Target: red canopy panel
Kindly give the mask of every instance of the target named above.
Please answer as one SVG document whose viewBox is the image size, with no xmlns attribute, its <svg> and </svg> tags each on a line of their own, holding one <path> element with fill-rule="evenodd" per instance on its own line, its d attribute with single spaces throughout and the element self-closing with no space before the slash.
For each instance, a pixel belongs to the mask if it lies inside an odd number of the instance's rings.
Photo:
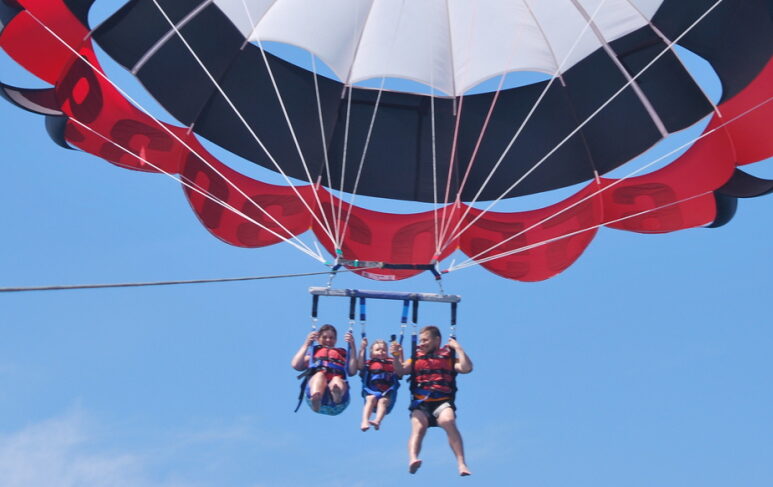
<svg viewBox="0 0 773 487">
<path fill-rule="evenodd" d="M 735 160 L 738 165 L 744 165 L 760 161 L 773 156 L 773 99 L 773 59 L 754 80 L 741 93 L 719 106 L 720 114 L 714 116 L 706 131 L 710 130 L 739 116 L 763 103 L 759 108 L 729 123 L 723 128 L 731 137 L 735 151 Z"/>
<path fill-rule="evenodd" d="M 194 211 L 201 222 L 211 233 L 225 242 L 239 247 L 261 247 L 271 245 L 303 233 L 310 229 L 312 217 L 303 202 L 312 202 L 310 207 L 314 208 L 313 188 L 308 185 L 297 187 L 295 191 L 290 187 L 267 184 L 242 175 L 219 162 L 197 143 L 194 144 L 195 153 L 187 153 L 181 173 L 182 179 L 192 187 L 184 186 L 184 190 Z M 224 202 L 231 210 L 216 202 L 212 198 Z M 200 156 L 204 156 L 206 163 L 202 161 Z M 191 135 L 191 140 L 195 142 L 195 137 Z"/>
<path fill-rule="evenodd" d="M 96 74 L 86 62 L 76 59 L 64 73 L 56 88 L 58 98 L 62 104 L 62 109 L 71 119 L 67 126 L 66 139 L 74 146 L 124 168 L 149 172 L 164 172 L 174 174 L 179 172 L 181 163 L 189 152 L 185 145 L 198 144 L 195 139 L 186 129 L 158 122 L 132 105 L 104 78 Z M 97 66 L 93 51 L 84 46 L 80 51 L 93 65 Z"/>
<path fill-rule="evenodd" d="M 601 194 L 604 201 L 604 221 L 607 227 L 643 233 L 662 233 L 709 224 L 715 220 L 716 206 L 712 192 L 726 182 L 731 177 L 735 167 L 732 141 L 723 131 L 718 131 L 699 140 L 684 154 L 668 166 L 648 174 L 623 180 L 602 179 L 601 184 L 605 189 Z"/>
<path fill-rule="evenodd" d="M 452 242 L 440 255 L 436 257 L 436 227 L 434 221 L 435 213 L 431 211 L 421 213 L 403 214 L 384 213 L 353 206 L 337 198 L 326 191 L 320 191 L 323 211 L 329 223 L 334 221 L 333 214 L 341 213 L 341 233 L 343 237 L 343 254 L 346 259 L 385 262 L 399 264 L 427 264 L 436 259 L 441 261 L 456 249 L 456 241 Z M 377 280 L 398 280 L 414 276 L 423 271 L 413 270 L 369 269 L 356 272 L 362 276 Z M 319 224 L 315 221 L 313 230 L 318 239 L 331 254 L 335 256 L 335 247 Z M 349 223 L 344 224 L 350 210 Z M 450 220 L 455 225 L 458 220 L 458 215 L 456 220 Z"/>
<path fill-rule="evenodd" d="M 461 237 L 460 248 L 466 255 L 480 259 L 513 251 L 514 253 L 482 264 L 484 268 L 500 276 L 521 281 L 538 281 L 550 278 L 567 268 L 579 258 L 596 234 L 598 225 L 603 221 L 603 199 L 593 195 L 596 190 L 595 185 L 591 185 L 568 199 L 552 206 L 531 211 L 508 213 L 488 212 L 473 224 Z M 472 209 L 464 223 L 472 222 L 482 210 Z M 500 246 L 490 250 L 495 244 Z"/>
<path fill-rule="evenodd" d="M 11 57 L 37 77 L 51 84 L 57 83 L 63 70 L 75 55 L 67 45 L 76 50 L 80 47 L 89 32 L 60 0 L 45 0 L 29 1 L 19 1 L 27 9 L 16 16 L 4 27 L 0 36 L 0 44 Z M 59 39 L 46 29 L 43 25 L 55 32 Z"/>
</svg>

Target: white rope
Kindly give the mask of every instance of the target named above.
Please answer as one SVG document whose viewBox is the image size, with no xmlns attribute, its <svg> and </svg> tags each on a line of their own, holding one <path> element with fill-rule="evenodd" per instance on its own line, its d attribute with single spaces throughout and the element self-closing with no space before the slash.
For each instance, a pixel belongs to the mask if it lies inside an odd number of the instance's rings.
<svg viewBox="0 0 773 487">
<path fill-rule="evenodd" d="M 314 194 L 315 201 L 323 219 L 325 230 L 329 238 L 333 233 L 326 214 L 322 209 L 322 205 L 316 190 L 317 187 L 313 181 L 295 133 L 294 128 L 291 122 L 282 97 L 275 80 L 272 69 L 269 64 L 260 38 L 257 34 L 258 24 L 253 18 L 245 0 L 241 0 L 251 26 L 251 32 L 250 37 L 254 36 L 258 38 L 258 42 L 263 60 L 270 77 L 276 95 L 280 105 L 298 153 L 304 168 L 309 183 L 315 189 Z M 322 119 L 320 95 L 318 85 L 314 55 L 312 53 L 312 63 L 315 69 L 313 74 L 317 104 L 319 113 L 321 134 L 321 138 L 325 163 L 327 168 L 327 152 L 324 129 Z M 275 2 L 269 8 L 273 7 L 277 2 Z"/>
<path fill-rule="evenodd" d="M 65 285 L 34 286 L 28 287 L 4 287 L 0 288 L 0 293 L 28 292 L 37 291 L 52 291 L 98 289 L 138 287 L 197 284 L 235 282 L 300 277 L 312 276 L 330 274 L 330 271 L 314 272 L 259 276 L 251 276 L 231 278 L 198 279 L 192 280 L 163 281 L 145 282 L 113 283 Z M 338 273 L 359 271 L 369 269 L 367 266 L 363 268 L 349 269 L 341 269 L 337 271 Z"/>
<path fill-rule="evenodd" d="M 303 199 L 300 193 L 259 137 L 257 135 L 230 98 L 227 95 L 214 77 L 201 60 L 158 2 L 157 0 L 152 0 L 155 5 L 170 26 L 213 84 L 215 88 L 223 98 L 243 125 L 248 131 L 255 141 L 266 154 L 277 170 L 284 178 L 287 183 L 302 203 L 307 209 L 312 217 L 322 228 L 328 237 L 332 241 L 333 237 L 331 232 L 318 217 L 307 202 Z M 312 181 L 308 182 L 313 185 Z"/>
<path fill-rule="evenodd" d="M 475 260 L 482 255 L 488 253 L 497 248 L 556 217 L 573 208 L 618 185 L 628 179 L 635 176 L 650 167 L 669 157 L 690 146 L 699 140 L 704 138 L 710 135 L 741 118 L 758 109 L 773 100 L 773 96 L 745 111 L 729 120 L 700 135 L 686 142 L 678 147 L 620 178 L 615 180 L 605 187 L 587 196 L 547 217 L 483 251 L 479 252 L 461 263 L 460 266 L 464 265 Z"/>
<path fill-rule="evenodd" d="M 349 84 L 344 132 L 344 141 L 342 155 L 342 164 L 338 199 L 339 203 L 338 208 L 338 217 L 339 224 L 342 220 L 342 216 L 344 201 L 344 186 L 346 169 L 350 121 L 351 109 L 351 102 L 353 86 Z M 343 230 L 336 237 L 336 251 L 342 248 L 343 242 Z"/>
<path fill-rule="evenodd" d="M 551 156 L 607 106 L 615 99 L 659 59 L 670 50 L 670 47 L 682 38 L 715 8 L 724 0 L 717 0 L 710 8 L 695 21 L 669 45 L 664 49 L 627 82 L 561 141 L 525 173 L 519 178 L 498 197 L 491 203 L 466 226 L 448 239 L 447 245 L 473 225 L 478 220 L 517 186 L 527 177 L 538 168 Z"/>
<path fill-rule="evenodd" d="M 365 143 L 359 164 L 352 192 L 352 196 L 349 202 L 346 218 L 344 222 L 343 229 L 341 235 L 341 245 L 343 245 L 343 239 L 346 233 L 350 219 L 352 210 L 354 206 L 354 202 L 357 195 L 357 191 L 368 149 L 376 117 L 384 87 L 385 81 L 385 77 L 382 77 L 376 100 L 367 133 Z"/>
<path fill-rule="evenodd" d="M 439 255 L 441 251 L 440 246 L 441 242 L 440 240 L 438 214 L 439 205 L 438 207 L 437 180 L 437 153 L 435 105 L 435 89 L 433 84 L 430 97 L 431 119 L 432 160 L 433 178 L 433 217 L 434 235 L 435 255 Z"/>
<path fill-rule="evenodd" d="M 265 49 L 263 48 L 262 41 L 258 38 L 258 43 L 260 51 L 280 105 L 294 142 L 306 174 L 307 180 L 312 187 L 315 185 L 302 152 L 283 100 L 271 68 L 268 62 Z M 334 244 L 333 235 L 330 224 L 324 211 L 322 211 L 322 205 L 317 190 L 313 192 L 316 203 L 324 222 L 324 231 Z"/>
<path fill-rule="evenodd" d="M 446 184 L 444 196 L 444 204 L 441 215 L 441 240 L 444 238 L 446 217 L 449 207 L 450 186 L 454 167 L 454 161 L 456 153 L 462 112 L 463 112 L 464 96 L 460 96 L 458 110 L 456 113 L 456 118 L 453 137 L 448 171 L 446 180 Z M 453 205 L 451 211 L 452 215 L 458 205 Z M 442 250 L 446 246 L 441 246 Z M 447 217 L 450 221 L 451 216 Z"/>
<path fill-rule="evenodd" d="M 352 58 L 346 77 L 342 80 L 344 85 L 343 97 L 348 85 L 349 90 L 347 103 L 344 132 L 344 141 L 342 155 L 340 182 L 338 194 L 338 208 L 337 217 L 339 224 L 339 232 L 336 236 L 336 247 L 337 257 L 339 257 L 338 252 L 342 249 L 344 236 L 340 224 L 343 218 L 344 194 L 344 187 L 348 149 L 349 132 L 351 111 L 351 102 L 353 87 L 351 79 L 354 62 L 359 52 L 366 27 L 371 17 L 373 10 L 373 6 L 375 2 L 371 2 L 362 28 L 357 39 L 357 43 Z M 354 20 L 359 18 L 360 2 L 355 2 Z M 355 29 L 357 24 L 356 20 L 352 22 L 352 35 L 356 35 Z M 332 180 L 329 181 L 332 190 Z M 335 207 L 333 211 L 335 214 Z"/>
<path fill-rule="evenodd" d="M 299 245 L 295 242 L 279 234 L 235 208 L 231 205 L 195 184 L 189 183 L 187 178 L 179 177 L 154 164 L 142 156 L 135 154 L 129 149 L 119 144 L 85 124 L 74 118 L 68 118 L 73 122 L 101 138 L 131 156 L 135 157 L 155 170 L 171 178 L 186 187 L 210 200 L 255 225 L 310 256 L 316 260 L 323 262 L 325 261 L 321 256 L 314 253 L 302 242 L 303 246 Z M 130 166 L 118 163 L 117 165 L 130 168 Z M 282 227 L 288 234 L 293 235 L 286 228 Z"/>
<path fill-rule="evenodd" d="M 301 251 L 321 262 L 326 261 L 320 255 L 316 254 L 303 242 L 299 240 L 288 230 L 281 223 L 277 222 L 282 229 L 292 236 L 293 240 L 298 240 L 299 244 L 276 232 L 245 214 L 223 200 L 215 196 L 194 183 L 190 183 L 188 178 L 179 177 L 154 164 L 149 160 L 134 153 L 129 149 L 117 143 L 90 127 L 74 118 L 70 118 L 71 121 L 98 136 L 109 143 L 157 171 L 173 179 L 182 185 L 212 201 L 229 211 L 275 236 L 283 241 L 292 245 Z M 127 168 L 132 169 L 132 166 L 116 163 L 116 165 Z"/>
<path fill-rule="evenodd" d="M 343 241 L 345 238 L 352 211 L 357 194 L 358 187 L 362 171 L 366 158 L 380 102 L 384 89 L 386 77 L 382 76 L 366 137 L 366 138 L 352 190 L 346 217 L 340 237 L 341 238 L 339 249 L 343 247 Z M 403 18 L 403 13 L 406 0 L 402 0 L 399 14 L 387 53 L 387 69 L 391 63 L 398 31 Z M 342 169 L 342 181 L 341 190 L 343 190 L 343 184 L 344 172 Z M 348 134 L 348 121 L 349 113 L 347 110 L 347 136 Z M 351 92 L 352 88 L 350 86 L 350 93 L 349 104 L 351 104 Z"/>
<path fill-rule="evenodd" d="M 632 90 L 647 113 L 662 137 L 666 137 L 668 132 L 663 122 L 654 107 L 637 82 L 631 78 L 629 73 L 607 41 L 594 21 L 588 17 L 587 13 L 578 0 L 571 0 L 580 14 L 585 17 L 590 25 L 592 30 L 605 52 L 623 77 L 629 81 Z"/>
<path fill-rule="evenodd" d="M 464 92 L 459 97 L 459 106 L 456 114 L 456 119 L 449 162 L 449 166 L 444 197 L 444 205 L 441 217 L 440 243 L 438 241 L 439 254 L 445 247 L 440 244 L 444 239 L 447 228 L 455 215 L 459 206 L 458 204 L 459 196 L 462 190 L 460 185 L 458 189 L 454 204 L 450 211 L 450 215 L 446 218 L 449 200 L 451 183 L 458 144 L 458 139 L 463 108 L 464 98 Z M 476 20 L 478 16 L 480 4 L 475 2 L 470 27 L 467 32 L 467 41 L 463 46 L 471 47 L 476 24 Z M 453 93 L 454 97 L 456 93 L 456 61 L 454 57 L 453 47 L 449 42 L 449 47 L 451 55 L 453 79 Z M 448 17 L 449 39 L 452 39 L 451 29 L 450 10 L 449 2 L 447 2 L 447 8 L 446 12 Z"/>
<path fill-rule="evenodd" d="M 641 10 L 632 0 L 625 0 L 639 15 L 665 44 L 671 45 L 671 41 L 666 36 Z M 719 116 L 721 116 L 721 112 L 716 104 L 709 96 L 705 89 L 698 83 L 698 88 L 700 89 L 706 100 L 712 107 L 715 113 Z M 680 62 L 687 72 L 689 72 L 679 52 L 672 47 L 671 50 L 676 58 Z"/>
<path fill-rule="evenodd" d="M 451 269 L 446 272 L 450 272 L 485 263 L 546 245 L 553 242 L 567 238 L 596 229 L 600 227 L 637 217 L 672 206 L 704 196 L 713 193 L 710 191 L 691 196 L 680 200 L 659 206 L 613 220 L 595 225 L 562 235 L 495 255 L 470 263 L 460 264 Z"/>
<path fill-rule="evenodd" d="M 318 78 L 316 66 L 316 56 L 310 52 L 311 57 L 317 107 L 323 151 L 324 161 L 328 184 L 332 186 L 332 180 L 329 161 L 328 151 L 321 104 L 321 99 L 318 82 Z M 334 233 L 336 240 L 335 245 L 337 246 L 340 233 L 340 221 L 336 217 L 335 211 L 331 211 L 331 217 L 333 221 Z"/>
<path fill-rule="evenodd" d="M 441 251 L 440 248 L 440 239 L 438 215 L 437 172 L 437 150 L 435 100 L 434 70 L 431 70 L 430 89 L 431 138 L 433 189 L 433 223 L 434 237 L 435 255 L 439 256 Z M 430 52 L 435 53 L 434 45 Z M 431 64 L 434 60 L 431 55 L 430 62 Z M 435 39 L 434 35 L 430 38 Z"/>
<path fill-rule="evenodd" d="M 589 20 L 588 19 L 580 32 L 575 38 L 573 43 L 561 62 L 558 63 L 551 46 L 551 53 L 553 56 L 556 67 L 555 71 L 524 119 L 521 123 L 501 155 L 478 190 L 462 216 L 457 223 L 451 233 L 453 237 L 446 240 L 443 244 L 443 249 L 455 240 L 456 236 L 464 231 L 458 232 L 459 227 L 468 215 L 472 207 L 478 199 L 502 163 L 512 147 L 523 131 L 540 105 L 555 81 L 560 78 L 565 66 L 587 31 L 590 27 L 590 23 L 600 11 L 605 4 L 607 0 L 602 0 L 594 11 Z M 525 3 L 536 24 L 540 25 L 530 6 Z M 544 32 L 540 29 L 546 44 L 550 47 L 551 45 Z"/>
<path fill-rule="evenodd" d="M 55 32 L 31 12 L 26 12 L 42 27 L 83 62 L 92 69 L 93 72 L 99 76 L 114 88 L 128 101 L 154 122 L 165 132 L 178 142 L 189 151 L 198 159 L 212 170 L 238 192 L 243 196 L 257 209 L 267 216 L 285 231 L 305 249 L 311 251 L 309 247 L 288 230 L 267 211 L 248 196 L 236 185 L 231 181 L 193 148 L 148 111 L 143 105 L 139 103 L 126 92 L 92 63 L 71 46 Z M 323 256 L 315 256 L 315 259 L 324 262 Z"/>
<path fill-rule="evenodd" d="M 500 81 L 491 103 L 480 132 L 466 169 L 464 176 L 458 188 L 451 215 L 445 223 L 441 233 L 441 240 L 445 239 L 446 234 L 451 224 L 454 215 L 461 202 L 461 195 L 465 186 L 486 131 L 506 78 L 506 74 L 504 73 L 500 76 Z"/>
</svg>

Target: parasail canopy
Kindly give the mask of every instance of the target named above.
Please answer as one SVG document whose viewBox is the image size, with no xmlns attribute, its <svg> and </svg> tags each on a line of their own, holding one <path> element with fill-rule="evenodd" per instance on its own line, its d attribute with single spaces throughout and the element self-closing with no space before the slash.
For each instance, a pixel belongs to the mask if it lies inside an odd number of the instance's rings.
<svg viewBox="0 0 773 487">
<path fill-rule="evenodd" d="M 527 281 L 546 279 L 564 270 L 580 256 L 601 226 L 652 234 L 727 222 L 734 212 L 735 198 L 765 195 L 773 186 L 736 168 L 771 156 L 773 20 L 767 0 L 627 0 L 481 1 L 443 0 L 215 1 L 137 0 L 127 2 L 98 26 L 88 24 L 90 0 L 3 1 L 0 45 L 23 66 L 54 87 L 40 90 L 4 86 L 3 94 L 17 105 L 48 116 L 47 130 L 60 145 L 80 148 L 122 167 L 177 176 L 198 218 L 214 235 L 231 244 L 254 248 L 285 240 L 318 260 L 326 260 L 297 237 L 310 228 L 330 254 L 352 260 L 413 264 L 436 263 L 460 248 L 471 260 L 464 265 L 480 264 L 503 277 Z M 639 155 L 670 134 L 690 126 L 711 115 L 708 129 L 689 151 L 667 167 L 643 176 L 609 179 L 602 176 Z M 92 41 L 133 74 L 183 127 L 161 123 L 102 73 Z M 287 186 L 268 185 L 232 170 L 204 150 L 196 135 L 284 176 Z M 553 206 L 525 212 L 493 212 L 499 200 L 580 184 L 588 185 L 574 196 Z M 676 45 L 690 50 L 710 63 L 722 84 L 722 100 L 713 104 L 682 63 Z M 433 203 L 433 210 L 405 215 L 363 209 L 354 204 L 356 194 Z M 307 49 L 310 62 L 292 63 L 266 51 L 269 40 Z M 506 73 L 537 70 L 550 78 L 515 88 L 504 84 Z M 416 270 L 379 268 L 357 271 L 373 279 L 397 279 L 415 275 Z M 386 90 L 388 77 L 416 81 L 408 91 Z M 496 91 L 471 94 L 479 82 L 499 79 Z M 327 77 L 318 73 L 323 62 L 335 76 Z M 367 88 L 357 83 L 376 79 Z"/>
</svg>

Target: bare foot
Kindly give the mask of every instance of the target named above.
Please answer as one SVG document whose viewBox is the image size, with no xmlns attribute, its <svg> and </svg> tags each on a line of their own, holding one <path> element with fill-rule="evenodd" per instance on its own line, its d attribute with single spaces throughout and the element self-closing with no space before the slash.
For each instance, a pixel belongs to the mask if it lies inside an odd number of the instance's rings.
<svg viewBox="0 0 773 487">
<path fill-rule="evenodd" d="M 415 474 L 417 470 L 418 470 L 422 463 L 422 461 L 418 459 L 414 460 L 409 463 L 409 473 L 411 474 Z"/>
<path fill-rule="evenodd" d="M 343 397 L 343 392 L 339 389 L 333 389 L 330 394 L 333 402 L 335 404 L 339 404 L 341 401 Z"/>
<path fill-rule="evenodd" d="M 376 421 L 371 420 L 370 422 L 369 420 L 370 425 L 374 426 L 374 428 L 377 432 L 378 431 L 380 427 L 380 423 Z"/>
<path fill-rule="evenodd" d="M 459 465 L 459 472 L 460 476 L 469 476 L 472 474 L 471 473 L 466 465 L 462 464 L 463 465 Z"/>
<path fill-rule="evenodd" d="M 310 405 L 312 410 L 315 412 L 319 412 L 321 405 L 321 398 L 312 398 Z"/>
<path fill-rule="evenodd" d="M 370 427 L 368 423 L 363 422 L 361 425 L 360 429 L 364 432 L 368 430 Z"/>
</svg>

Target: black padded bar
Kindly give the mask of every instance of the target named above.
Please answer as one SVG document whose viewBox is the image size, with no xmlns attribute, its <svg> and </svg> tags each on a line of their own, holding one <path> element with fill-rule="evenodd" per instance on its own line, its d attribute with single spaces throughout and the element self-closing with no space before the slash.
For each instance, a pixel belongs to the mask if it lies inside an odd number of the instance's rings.
<svg viewBox="0 0 773 487">
<path fill-rule="evenodd" d="M 349 313 L 349 319 L 352 321 L 356 320 L 355 319 L 356 297 L 352 296 L 351 296 L 350 300 Z"/>
<path fill-rule="evenodd" d="M 312 307 L 312 312 L 311 314 L 312 318 L 317 318 L 318 314 L 318 308 L 319 298 L 318 294 L 313 296 Z"/>
</svg>

